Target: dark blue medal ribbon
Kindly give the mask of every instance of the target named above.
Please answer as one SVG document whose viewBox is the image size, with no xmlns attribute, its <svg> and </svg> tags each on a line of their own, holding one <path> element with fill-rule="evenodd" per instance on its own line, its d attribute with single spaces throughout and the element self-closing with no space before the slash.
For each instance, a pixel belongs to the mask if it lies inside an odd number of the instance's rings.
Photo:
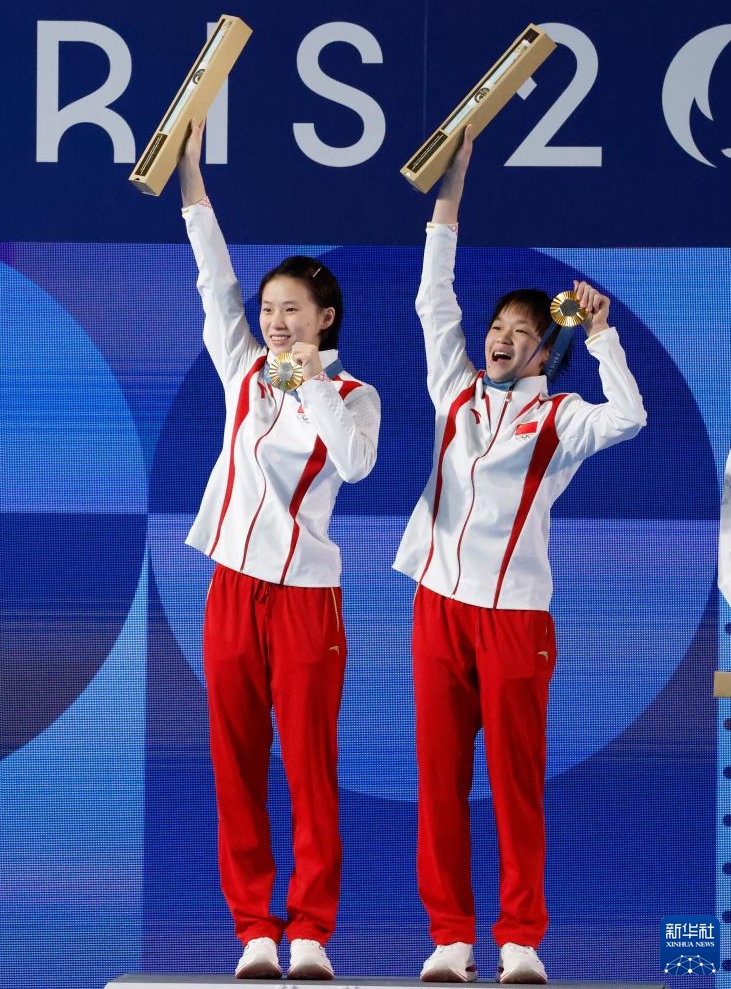
<svg viewBox="0 0 731 989">
<path fill-rule="evenodd" d="M 544 333 L 534 350 L 518 371 L 526 367 L 545 346 L 552 335 L 559 330 L 550 352 L 542 373 L 549 381 L 557 371 L 571 343 L 576 327 L 583 324 L 589 316 L 588 312 L 579 305 L 576 295 L 573 291 L 567 291 L 555 296 L 551 303 L 551 313 L 553 320 Z M 504 387 L 491 382 L 487 378 L 482 380 L 485 387 L 488 383 L 494 387 Z M 508 385 L 508 389 L 512 388 L 518 379 L 518 374 Z"/>
</svg>

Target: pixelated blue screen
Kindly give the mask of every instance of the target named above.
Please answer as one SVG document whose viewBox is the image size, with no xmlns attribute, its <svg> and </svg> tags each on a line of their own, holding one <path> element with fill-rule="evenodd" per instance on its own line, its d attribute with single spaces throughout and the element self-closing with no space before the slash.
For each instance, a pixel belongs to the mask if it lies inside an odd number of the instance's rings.
<svg viewBox="0 0 731 989">
<path fill-rule="evenodd" d="M 92 989 L 125 972 L 231 972 L 238 950 L 218 884 L 215 817 L 200 646 L 203 602 L 212 565 L 183 542 L 222 439 L 222 392 L 201 342 L 201 312 L 188 245 L 10 243 L 0 253 L 2 376 L 4 637 L 1 741 L 0 982 L 9 989 L 41 989 L 52 971 L 55 986 Z M 553 295 L 585 276 L 605 291 L 649 414 L 641 436 L 587 461 L 554 509 L 551 533 L 559 659 L 552 687 L 549 739 L 547 896 L 552 920 L 542 953 L 553 978 L 658 979 L 659 921 L 665 914 L 715 914 L 715 713 L 708 683 L 718 661 L 719 608 L 715 580 L 719 474 L 729 442 L 728 330 L 708 301 L 724 297 L 731 265 L 729 249 L 523 249 L 462 247 L 455 279 L 471 355 L 479 366 L 485 320 L 497 295 L 518 285 L 538 285 Z M 346 305 L 340 352 L 346 368 L 378 388 L 384 409 L 379 458 L 371 477 L 341 491 L 331 530 L 343 553 L 343 582 L 349 655 L 340 726 L 340 788 L 344 867 L 338 930 L 329 947 L 338 973 L 414 977 L 431 946 L 415 883 L 416 794 L 409 647 L 412 582 L 390 568 L 401 533 L 430 470 L 433 432 L 420 330 L 413 306 L 420 268 L 421 248 L 286 244 L 230 248 L 253 327 L 257 325 L 255 291 L 260 275 L 288 252 L 317 252 L 340 277 Z M 488 780 L 478 737 L 473 794 L 473 876 L 479 919 L 478 966 L 489 978 L 496 958 L 489 931 L 496 912 L 497 860 Z M 291 855 L 287 789 L 276 740 L 272 756 L 270 804 L 278 872 L 274 905 L 282 911 Z M 596 365 L 578 338 L 571 367 L 554 386 L 602 401 Z"/>
</svg>

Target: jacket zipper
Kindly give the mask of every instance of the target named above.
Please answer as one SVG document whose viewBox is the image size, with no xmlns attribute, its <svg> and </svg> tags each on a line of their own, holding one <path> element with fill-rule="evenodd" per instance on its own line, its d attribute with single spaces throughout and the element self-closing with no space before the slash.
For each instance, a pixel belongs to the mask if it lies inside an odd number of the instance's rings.
<svg viewBox="0 0 731 989">
<path fill-rule="evenodd" d="M 503 421 L 506 410 L 513 397 L 512 387 L 506 394 L 495 431 L 485 452 L 474 460 L 472 465 L 470 479 L 471 479 L 472 493 L 471 503 L 460 534 L 457 547 L 457 561 L 458 567 L 457 578 L 451 596 L 455 597 L 461 577 L 461 550 L 462 540 L 470 519 L 474 505 L 475 498 L 474 474 L 477 463 L 488 455 L 496 440 Z"/>
</svg>

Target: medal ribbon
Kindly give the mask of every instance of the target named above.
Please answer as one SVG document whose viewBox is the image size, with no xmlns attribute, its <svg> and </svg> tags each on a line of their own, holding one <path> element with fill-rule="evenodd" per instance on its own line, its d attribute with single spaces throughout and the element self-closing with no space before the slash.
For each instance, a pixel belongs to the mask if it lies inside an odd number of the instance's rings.
<svg viewBox="0 0 731 989">
<path fill-rule="evenodd" d="M 588 313 L 580 309 L 577 303 L 575 312 L 565 322 L 559 323 L 555 321 L 548 326 L 534 350 L 521 366 L 512 381 L 508 385 L 508 390 L 514 386 L 522 369 L 527 366 L 546 344 L 548 340 L 555 331 L 559 330 L 542 373 L 549 380 L 557 371 L 573 338 L 575 328 L 586 320 Z M 559 305 L 567 299 L 576 300 L 573 292 L 567 292 L 555 297 L 552 304 L 552 313 L 556 309 L 557 313 L 563 312 Z M 486 387 L 485 380 L 495 387 L 504 388 L 503 383 L 496 385 L 486 377 L 483 381 L 483 387 Z"/>
</svg>

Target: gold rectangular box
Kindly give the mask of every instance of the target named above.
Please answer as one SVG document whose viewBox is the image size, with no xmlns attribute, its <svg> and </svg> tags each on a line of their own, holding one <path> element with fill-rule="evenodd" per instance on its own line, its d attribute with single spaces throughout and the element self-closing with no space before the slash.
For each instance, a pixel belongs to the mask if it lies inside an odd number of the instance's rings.
<svg viewBox="0 0 731 989">
<path fill-rule="evenodd" d="M 731 697 L 731 672 L 715 671 L 714 676 L 714 685 L 713 696 L 717 698 L 722 697 Z"/>
<path fill-rule="evenodd" d="M 476 137 L 556 47 L 555 42 L 538 26 L 530 24 L 472 89 L 447 119 L 442 123 L 403 167 L 400 172 L 413 186 L 426 193 L 447 169 L 460 143 L 463 129 L 471 123 Z"/>
<path fill-rule="evenodd" d="M 203 119 L 252 33 L 252 29 L 239 17 L 222 15 L 132 172 L 129 179 L 142 193 L 160 195 L 178 163 L 188 132 L 191 119 Z"/>
</svg>

